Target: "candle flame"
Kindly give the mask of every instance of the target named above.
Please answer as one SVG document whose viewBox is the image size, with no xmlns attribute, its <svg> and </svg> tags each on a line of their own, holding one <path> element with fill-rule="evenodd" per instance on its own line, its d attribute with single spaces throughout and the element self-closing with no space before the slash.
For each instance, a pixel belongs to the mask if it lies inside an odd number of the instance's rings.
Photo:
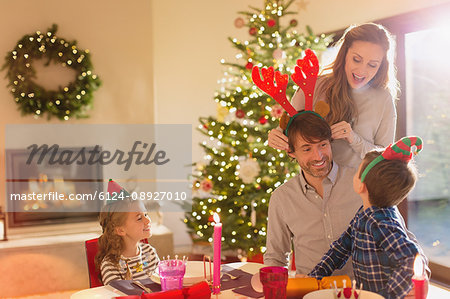
<svg viewBox="0 0 450 299">
<path fill-rule="evenodd" d="M 418 254 L 417 253 L 414 263 L 414 276 L 419 277 L 423 277 L 424 275 L 424 265 L 422 257 Z"/>
<path fill-rule="evenodd" d="M 214 218 L 214 222 L 216 223 L 220 223 L 220 218 L 218 214 L 216 213 L 214 213 L 213 218 Z"/>
</svg>

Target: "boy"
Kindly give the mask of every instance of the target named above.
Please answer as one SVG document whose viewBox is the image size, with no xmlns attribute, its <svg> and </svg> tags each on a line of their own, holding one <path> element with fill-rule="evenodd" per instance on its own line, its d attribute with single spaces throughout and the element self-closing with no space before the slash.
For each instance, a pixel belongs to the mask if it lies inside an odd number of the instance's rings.
<svg viewBox="0 0 450 299">
<path fill-rule="evenodd" d="M 418 245 L 408 238 L 407 234 L 401 224 L 401 217 L 396 207 L 409 193 L 413 188 L 417 178 L 416 171 L 410 160 L 412 156 L 411 148 L 414 144 L 420 151 L 422 147 L 422 140 L 417 137 L 405 137 L 389 147 L 382 153 L 375 151 L 367 153 L 353 179 L 354 190 L 360 195 L 363 205 L 352 220 L 348 228 L 332 246 L 308 276 L 319 278 L 331 275 L 334 270 L 341 268 L 352 255 L 354 273 L 358 285 L 362 284 L 364 289 L 377 293 L 387 298 L 403 298 L 412 288 L 413 265 L 416 255 L 422 252 Z"/>
</svg>

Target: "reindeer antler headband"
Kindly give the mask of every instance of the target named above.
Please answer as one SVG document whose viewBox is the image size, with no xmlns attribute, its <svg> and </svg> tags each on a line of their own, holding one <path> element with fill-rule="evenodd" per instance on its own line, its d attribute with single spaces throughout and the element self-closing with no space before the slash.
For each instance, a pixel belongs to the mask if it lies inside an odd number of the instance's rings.
<svg viewBox="0 0 450 299">
<path fill-rule="evenodd" d="M 279 71 L 274 72 L 273 66 L 261 69 L 263 80 L 261 78 L 258 66 L 254 66 L 252 72 L 252 77 L 254 84 L 278 102 L 290 116 L 289 120 L 284 129 L 283 118 L 280 122 L 280 126 L 284 131 L 285 135 L 287 135 L 289 126 L 296 117 L 304 113 L 311 113 L 316 115 L 323 119 L 329 112 L 329 106 L 324 101 L 320 101 L 317 103 L 315 108 L 316 112 L 313 111 L 313 95 L 319 69 L 319 65 L 317 57 L 312 50 L 306 49 L 304 58 L 296 61 L 295 72 L 291 75 L 291 79 L 301 88 L 305 95 L 305 111 L 297 113 L 297 110 L 291 105 L 286 96 L 286 92 L 288 81 L 288 75 L 286 74 L 282 75 Z"/>
<path fill-rule="evenodd" d="M 369 163 L 365 169 L 361 176 L 361 182 L 364 182 L 365 177 L 368 173 L 375 165 L 384 160 L 400 160 L 406 162 L 410 161 L 413 153 L 416 154 L 422 150 L 422 140 L 420 137 L 412 136 L 410 137 L 404 137 L 399 140 L 393 145 L 389 145 L 382 154 Z M 416 146 L 416 150 L 412 153 L 412 146 Z"/>
</svg>

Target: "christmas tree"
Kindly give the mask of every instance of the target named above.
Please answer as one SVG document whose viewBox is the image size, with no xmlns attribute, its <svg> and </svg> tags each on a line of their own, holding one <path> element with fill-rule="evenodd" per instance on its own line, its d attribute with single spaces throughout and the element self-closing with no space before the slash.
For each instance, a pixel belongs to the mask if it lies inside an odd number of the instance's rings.
<svg viewBox="0 0 450 299">
<path fill-rule="evenodd" d="M 298 165 L 287 156 L 285 152 L 270 148 L 267 144 L 268 131 L 278 126 L 278 120 L 283 111 L 281 106 L 254 86 L 250 76 L 253 66 L 271 66 L 285 74 L 292 73 L 297 59 L 302 57 L 302 53 L 307 47 L 317 52 L 324 51 L 332 40 L 331 36 L 315 36 L 308 26 L 306 34 L 299 33 L 294 29 L 298 21 L 294 19 L 286 20 L 287 24 L 282 23 L 284 18 L 295 13 L 288 10 L 295 0 L 266 0 L 262 9 L 250 7 L 251 11 L 238 13 L 243 17 L 238 17 L 234 23 L 237 28 L 248 28 L 249 38 L 245 41 L 229 38 L 233 46 L 237 51 L 237 63 L 221 62 L 227 67 L 220 90 L 216 92 L 214 99 L 219 105 L 217 117 L 201 117 L 199 129 L 209 139 L 201 144 L 205 153 L 204 161 L 196 163 L 196 169 L 193 175 L 193 189 L 192 210 L 186 212 L 184 221 L 188 227 L 195 241 L 212 242 L 214 220 L 213 213 L 218 213 L 223 224 L 222 245 L 223 249 L 239 249 L 243 255 L 261 253 L 265 252 L 268 204 L 272 191 L 298 172 Z M 287 97 L 290 99 L 298 87 L 290 80 L 287 89 Z"/>
</svg>

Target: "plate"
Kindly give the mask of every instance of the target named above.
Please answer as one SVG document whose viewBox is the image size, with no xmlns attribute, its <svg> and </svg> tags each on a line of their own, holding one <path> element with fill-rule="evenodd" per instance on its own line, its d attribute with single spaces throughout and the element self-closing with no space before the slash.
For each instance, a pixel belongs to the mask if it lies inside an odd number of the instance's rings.
<svg viewBox="0 0 450 299">
<path fill-rule="evenodd" d="M 333 295 L 334 290 L 332 289 L 323 289 L 325 290 L 320 290 L 311 292 L 307 294 L 302 298 L 304 299 L 332 299 L 336 298 Z M 384 299 L 384 297 L 375 293 L 368 291 L 362 290 L 361 293 L 361 298 L 368 299 Z"/>
<path fill-rule="evenodd" d="M 188 261 L 186 264 L 186 270 L 183 281 L 183 286 L 189 286 L 205 280 L 204 277 L 204 265 L 203 261 Z M 155 271 L 151 276 L 151 280 L 159 284 L 161 283 L 158 268 L 158 266 Z M 207 275 L 208 273 L 207 277 L 209 280 L 209 265 L 206 269 Z M 212 272 L 213 271 L 213 267 L 211 267 Z"/>
</svg>

